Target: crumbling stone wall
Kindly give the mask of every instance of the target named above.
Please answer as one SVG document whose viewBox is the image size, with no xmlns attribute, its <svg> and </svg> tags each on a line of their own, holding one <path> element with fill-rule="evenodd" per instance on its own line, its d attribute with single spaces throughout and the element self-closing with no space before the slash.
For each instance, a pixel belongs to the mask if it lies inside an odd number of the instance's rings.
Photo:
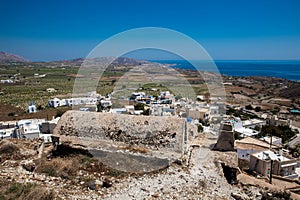
<svg viewBox="0 0 300 200">
<path fill-rule="evenodd" d="M 140 145 L 152 149 L 168 149 L 180 153 L 183 151 L 184 135 L 187 131 L 194 130 L 187 127 L 185 119 L 182 119 L 175 117 L 139 116 L 122 114 L 100 113 L 93 112 L 67 111 L 61 118 L 54 131 L 54 135 L 75 136 L 85 138 L 92 138 L 96 140 L 103 140 L 121 142 L 131 145 Z"/>
</svg>

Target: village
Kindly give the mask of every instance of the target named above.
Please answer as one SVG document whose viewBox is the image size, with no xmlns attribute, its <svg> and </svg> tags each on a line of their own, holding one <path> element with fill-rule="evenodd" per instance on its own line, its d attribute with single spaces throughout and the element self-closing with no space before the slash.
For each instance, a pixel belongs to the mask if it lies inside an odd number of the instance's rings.
<svg viewBox="0 0 300 200">
<path fill-rule="evenodd" d="M 123 107 L 116 108 L 113 103 L 115 100 L 114 96 L 110 94 L 103 96 L 94 91 L 89 93 L 84 97 L 78 97 L 66 99 L 53 98 L 48 100 L 48 106 L 53 108 L 62 107 L 71 107 L 75 110 L 86 112 L 101 112 L 117 114 L 161 116 L 171 116 L 186 119 L 187 123 L 195 125 L 200 133 L 218 136 L 218 140 L 213 149 L 221 151 L 236 151 L 239 162 L 239 167 L 243 170 L 248 170 L 255 174 L 255 176 L 264 177 L 271 182 L 272 176 L 279 176 L 285 179 L 298 180 L 300 172 L 300 160 L 291 151 L 295 152 L 300 143 L 300 139 L 299 128 L 291 125 L 290 120 L 282 118 L 276 115 L 271 115 L 256 109 L 251 110 L 222 103 L 216 103 L 210 104 L 210 98 L 204 95 L 198 95 L 196 100 L 192 100 L 185 98 L 178 98 L 168 91 L 161 91 L 158 96 L 147 95 L 146 92 L 140 91 L 133 92 L 127 99 L 120 99 L 128 104 Z M 51 143 L 53 131 L 60 117 L 49 120 L 43 119 L 31 119 L 1 122 L 0 139 L 13 138 L 41 139 L 46 143 Z M 281 138 L 275 135 L 272 128 L 268 133 L 262 133 L 263 126 L 281 127 L 285 127 L 293 132 L 292 138 Z M 31 103 L 28 108 L 28 112 L 32 113 L 37 112 L 35 105 Z M 242 120 L 245 115 L 251 117 Z M 240 116 L 232 115 L 240 112 Z"/>
<path fill-rule="evenodd" d="M 226 99 L 212 97 L 205 89 L 193 98 L 177 95 L 162 84 L 138 84 L 138 88 L 120 87 L 121 90 L 100 94 L 99 90 L 73 95 L 61 89 L 60 85 L 55 87 L 47 82 L 35 96 L 43 95 L 43 103 L 37 98 L 26 104 L 25 109 L 14 112 L 10 111 L 11 105 L 5 110 L 3 119 L 11 119 L 0 121 L 0 149 L 1 171 L 4 185 L 8 184 L 29 182 L 51 189 L 55 195 L 63 199 L 82 199 L 89 197 L 96 199 L 119 199 L 125 196 L 129 199 L 157 198 L 173 194 L 179 197 L 193 195 L 192 199 L 203 198 L 209 199 L 213 198 L 260 199 L 265 196 L 270 197 L 290 195 L 296 200 L 300 194 L 300 167 L 299 100 L 296 93 L 289 92 L 299 86 L 294 82 L 280 79 L 253 77 L 235 77 L 223 76 L 223 85 L 226 91 Z M 200 75 L 193 71 L 179 70 L 192 84 L 193 90 L 204 89 Z M 115 76 L 110 75 L 120 71 L 113 67 L 105 78 L 104 88 L 115 87 Z M 43 78 L 35 74 L 32 79 L 34 84 L 39 84 L 51 78 L 51 74 Z M 70 75 L 64 73 L 60 78 L 68 85 Z M 2 84 L 8 88 L 17 83 L 3 82 Z M 271 81 L 271 87 L 268 91 L 261 85 L 266 85 Z M 177 182 L 176 186 L 168 187 L 173 182 Z M 57 71 L 65 69 L 58 66 Z M 24 100 L 17 100 L 24 105 Z M 130 174 L 136 174 L 133 178 Z M 142 189 L 138 189 L 140 183 Z"/>
</svg>

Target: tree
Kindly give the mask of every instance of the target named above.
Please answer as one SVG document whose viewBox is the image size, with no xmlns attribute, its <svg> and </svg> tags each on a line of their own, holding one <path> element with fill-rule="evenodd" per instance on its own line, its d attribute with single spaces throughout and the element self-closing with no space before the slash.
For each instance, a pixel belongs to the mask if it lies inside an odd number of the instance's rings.
<svg viewBox="0 0 300 200">
<path fill-rule="evenodd" d="M 255 111 L 258 112 L 262 111 L 261 110 L 261 107 L 257 106 L 256 108 L 255 106 Z"/>
<path fill-rule="evenodd" d="M 178 100 L 182 98 L 182 96 L 180 95 L 176 95 L 175 98 L 175 100 Z"/>
<path fill-rule="evenodd" d="M 42 104 L 41 106 L 40 104 L 37 108 L 37 110 L 43 110 Z"/>
<path fill-rule="evenodd" d="M 14 116 L 16 114 L 14 112 L 10 112 L 9 114 L 8 112 L 8 116 Z"/>
<path fill-rule="evenodd" d="M 198 132 L 203 132 L 203 128 L 201 124 L 199 124 L 198 127 L 197 131 L 198 129 Z"/>
<path fill-rule="evenodd" d="M 141 103 L 138 103 L 134 105 L 134 109 L 137 110 L 144 110 L 144 107 L 145 105 Z"/>
<path fill-rule="evenodd" d="M 234 132 L 234 139 L 236 140 L 240 140 L 241 138 L 240 134 L 238 132 Z"/>
<path fill-rule="evenodd" d="M 144 109 L 143 115 L 150 115 L 150 109 L 149 108 L 145 110 Z"/>
<path fill-rule="evenodd" d="M 253 107 L 251 105 L 247 105 L 246 104 L 245 109 L 249 110 L 253 110 Z"/>
<path fill-rule="evenodd" d="M 290 153 L 291 153 L 293 157 L 298 158 L 299 158 L 300 154 L 300 144 L 297 145 L 293 148 L 290 149 Z"/>
<path fill-rule="evenodd" d="M 289 126 L 281 126 L 265 125 L 266 126 L 262 126 L 261 133 L 259 135 L 260 137 L 269 136 L 276 136 L 282 138 L 282 143 L 285 143 L 289 141 L 292 137 L 296 135 L 296 132 L 292 130 Z"/>
<path fill-rule="evenodd" d="M 210 125 L 208 119 L 199 119 L 199 122 L 204 126 L 209 126 Z"/>
<path fill-rule="evenodd" d="M 56 114 L 55 118 L 60 117 L 66 112 L 62 110 L 57 110 L 57 114 Z"/>
</svg>

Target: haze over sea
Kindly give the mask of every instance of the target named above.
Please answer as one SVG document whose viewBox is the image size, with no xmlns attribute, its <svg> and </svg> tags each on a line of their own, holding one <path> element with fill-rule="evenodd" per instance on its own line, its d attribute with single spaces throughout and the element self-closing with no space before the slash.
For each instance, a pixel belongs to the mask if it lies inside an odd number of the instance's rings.
<svg viewBox="0 0 300 200">
<path fill-rule="evenodd" d="M 263 76 L 283 78 L 294 81 L 300 81 L 300 60 L 217 60 L 219 61 L 214 61 L 220 73 L 229 76 Z M 173 68 L 188 69 L 195 70 L 192 64 L 185 60 L 151 60 L 163 64 L 174 64 Z M 205 66 L 206 61 L 194 61 L 201 66 L 201 70 L 205 70 L 210 71 L 210 69 Z"/>
</svg>

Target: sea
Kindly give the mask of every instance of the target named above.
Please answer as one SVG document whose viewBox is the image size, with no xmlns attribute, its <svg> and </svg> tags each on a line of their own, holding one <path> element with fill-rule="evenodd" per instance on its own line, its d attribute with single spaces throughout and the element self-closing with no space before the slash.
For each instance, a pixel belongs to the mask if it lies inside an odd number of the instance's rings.
<svg viewBox="0 0 300 200">
<path fill-rule="evenodd" d="M 200 61 L 194 60 L 196 61 L 192 61 L 201 69 L 199 70 L 216 72 L 216 69 L 210 69 L 207 64 L 213 62 L 217 67 L 218 71 L 222 74 L 229 76 L 258 76 L 277 77 L 300 82 L 300 60 L 228 60 L 206 61 Z M 171 67 L 175 68 L 195 70 L 197 69 L 189 62 L 185 60 L 151 60 L 152 62 L 156 62 L 164 64 L 168 64 L 172 65 Z"/>
</svg>

